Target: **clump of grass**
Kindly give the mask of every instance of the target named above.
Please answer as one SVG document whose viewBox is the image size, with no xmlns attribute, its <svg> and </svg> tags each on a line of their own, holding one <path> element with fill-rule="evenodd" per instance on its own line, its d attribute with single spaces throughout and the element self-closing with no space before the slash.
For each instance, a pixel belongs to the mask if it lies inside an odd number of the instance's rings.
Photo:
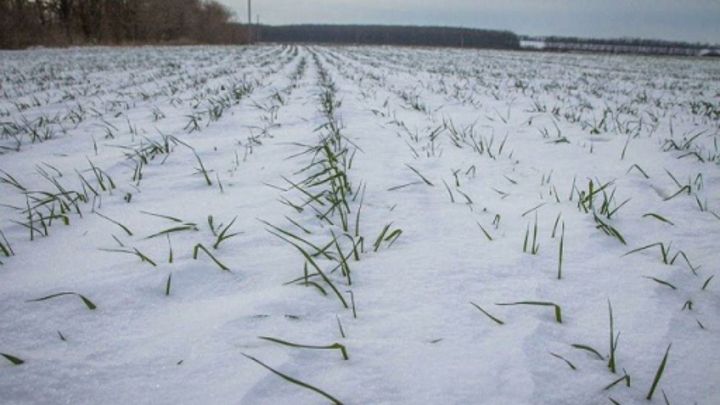
<svg viewBox="0 0 720 405">
<path fill-rule="evenodd" d="M 290 241 L 287 242 L 292 245 L 302 254 L 308 264 L 309 264 L 313 267 L 323 280 L 333 291 L 344 307 L 345 308 L 349 308 L 347 303 L 342 295 L 330 278 L 324 273 L 316 262 L 306 251 L 296 244 Z M 308 275 L 306 271 L 304 278 L 307 282 Z"/>
<path fill-rule="evenodd" d="M 596 223 L 596 228 L 601 230 L 607 235 L 615 238 L 623 244 L 626 245 L 626 241 L 620 232 L 614 227 L 608 223 L 604 221 L 598 216 L 595 214 L 592 215 Z"/>
<path fill-rule="evenodd" d="M 552 302 L 534 301 L 518 301 L 520 302 L 504 303 L 498 303 L 495 305 L 502 306 L 517 306 L 521 305 L 540 306 L 553 307 L 554 311 L 555 319 L 557 323 L 562 323 L 562 311 L 560 306 Z"/>
<path fill-rule="evenodd" d="M 297 348 L 309 349 L 318 350 L 339 350 L 344 360 L 349 360 L 349 358 L 346 347 L 339 343 L 335 343 L 328 345 L 311 345 L 299 344 L 275 338 L 263 336 L 259 336 L 259 338 L 265 340 L 287 346 Z"/>
<path fill-rule="evenodd" d="M 39 302 L 48 300 L 56 298 L 63 296 L 67 296 L 69 295 L 76 296 L 82 300 L 82 301 L 89 310 L 95 310 L 97 307 L 91 300 L 84 296 L 80 294 L 73 292 L 62 292 L 39 298 L 26 301 L 29 302 Z"/>
<path fill-rule="evenodd" d="M 189 131 L 189 133 L 202 130 L 201 129 L 200 122 L 202 119 L 202 117 L 198 115 L 186 115 L 186 118 L 188 118 L 188 122 L 184 128 L 185 129 Z"/>
<path fill-rule="evenodd" d="M 336 405 L 342 405 L 341 401 L 324 391 L 318 388 L 294 378 L 286 374 L 280 372 L 274 369 L 257 359 L 253 357 L 246 354 L 242 353 L 245 357 L 253 361 L 266 369 L 282 378 L 287 381 L 291 383 L 310 390 L 315 392 L 321 395 Z"/>
<path fill-rule="evenodd" d="M 329 244 L 322 248 L 314 244 L 308 240 L 300 237 L 290 232 L 269 223 L 269 222 L 262 220 L 259 221 L 273 229 L 268 231 L 268 232 L 286 242 L 294 246 L 298 247 L 296 243 L 289 239 L 292 239 L 302 243 L 312 248 L 315 252 L 309 256 L 313 257 L 322 256 L 330 260 L 334 259 L 327 253 L 327 249 L 332 245 Z"/>
<path fill-rule="evenodd" d="M 111 177 L 104 171 L 96 166 L 88 159 L 92 171 L 95 176 L 97 183 L 100 187 L 102 191 L 107 191 L 109 192 L 117 187 Z"/>
<path fill-rule="evenodd" d="M 644 250 L 650 249 L 656 246 L 660 248 L 661 258 L 662 262 L 667 265 L 674 265 L 678 258 L 682 257 L 692 272 L 696 275 L 698 274 L 697 271 L 700 267 L 694 267 L 690 261 L 688 257 L 682 250 L 678 250 L 675 255 L 671 257 L 671 250 L 672 242 L 667 245 L 661 242 L 657 242 L 652 244 L 632 250 L 622 256 L 626 256 L 631 254 L 640 252 Z"/>
</svg>

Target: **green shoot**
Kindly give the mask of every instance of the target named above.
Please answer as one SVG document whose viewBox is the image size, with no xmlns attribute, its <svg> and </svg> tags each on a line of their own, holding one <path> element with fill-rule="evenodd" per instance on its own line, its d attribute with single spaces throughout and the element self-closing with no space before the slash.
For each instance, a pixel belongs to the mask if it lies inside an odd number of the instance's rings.
<svg viewBox="0 0 720 405">
<path fill-rule="evenodd" d="M 562 356 L 555 353 L 550 352 L 549 354 L 563 361 L 573 370 L 577 370 L 576 366 L 568 360 Z"/>
<path fill-rule="evenodd" d="M 141 259 L 142 262 L 146 262 L 154 267 L 158 266 L 155 262 L 136 248 L 128 249 L 106 249 L 102 248 L 98 250 L 107 252 L 111 252 L 120 253 L 130 254 L 136 256 Z"/>
<path fill-rule="evenodd" d="M 374 251 L 377 252 L 383 242 L 389 242 L 388 247 L 392 246 L 393 243 L 400 237 L 402 233 L 402 229 L 397 229 L 389 233 L 388 232 L 392 223 L 385 226 L 379 235 L 374 244 Z"/>
<path fill-rule="evenodd" d="M 197 261 L 198 254 L 200 250 L 206 253 L 211 259 L 221 270 L 231 272 L 231 270 L 217 259 L 209 250 L 202 245 L 203 244 L 197 243 L 193 249 L 193 259 Z"/>
<path fill-rule="evenodd" d="M 121 223 L 110 218 L 98 212 L 95 212 L 97 215 L 106 220 L 116 225 L 126 232 L 128 236 L 133 236 L 133 234 L 128 227 L 127 227 Z"/>
<path fill-rule="evenodd" d="M 4 357 L 6 359 L 14 365 L 20 365 L 24 363 L 25 363 L 25 361 L 15 356 L 8 354 L 4 353 L 0 353 L 0 356 Z"/>
<path fill-rule="evenodd" d="M 543 306 L 549 306 L 554 308 L 555 319 L 557 323 L 562 323 L 562 314 L 561 307 L 556 304 L 551 302 L 531 301 L 519 301 L 521 302 L 503 303 L 498 303 L 495 305 L 502 306 L 516 306 L 520 305 Z"/>
<path fill-rule="evenodd" d="M 229 229 L 232 227 L 235 222 L 237 218 L 237 215 L 228 225 L 223 228 L 217 236 L 216 242 L 213 245 L 213 249 L 218 249 L 219 245 L 226 240 L 238 235 L 240 233 L 234 233 L 228 234 Z"/>
<path fill-rule="evenodd" d="M 656 282 L 660 284 L 668 287 L 674 290 L 677 290 L 677 288 L 672 284 L 666 281 L 661 280 L 657 278 L 648 276 L 644 276 L 644 278 L 655 281 Z"/>
<path fill-rule="evenodd" d="M 346 347 L 343 345 L 338 343 L 334 343 L 329 345 L 320 346 L 316 345 L 307 345 L 294 343 L 272 337 L 260 336 L 258 338 L 269 341 L 283 345 L 296 348 L 310 349 L 323 350 L 339 350 L 344 360 L 349 360 Z"/>
<path fill-rule="evenodd" d="M 648 213 L 644 215 L 643 214 L 643 218 L 648 217 L 654 218 L 660 221 L 674 226 L 674 223 L 664 217 L 659 215 L 660 214 L 652 213 Z"/>
<path fill-rule="evenodd" d="M 472 302 L 469 302 L 481 312 L 496 323 L 503 326 L 504 322 L 503 321 L 492 315 L 486 311 L 478 305 Z"/>
<path fill-rule="evenodd" d="M 557 276 L 558 280 L 562 279 L 562 267 L 563 261 L 564 241 L 565 225 L 564 220 L 562 224 L 561 236 L 559 246 L 559 254 L 558 269 Z"/>
<path fill-rule="evenodd" d="M 184 221 L 178 218 L 166 215 L 154 213 L 146 211 L 139 211 L 142 213 L 146 215 L 154 216 L 160 218 L 169 220 L 175 222 L 179 223 L 183 223 Z"/>
<path fill-rule="evenodd" d="M 711 276 L 704 282 L 702 287 L 701 290 L 706 290 L 706 289 L 714 277 L 714 276 L 715 275 Z"/>
<path fill-rule="evenodd" d="M 165 295 L 168 296 L 170 295 L 171 288 L 172 274 L 171 272 L 168 276 L 165 287 Z"/>
<path fill-rule="evenodd" d="M 659 383 L 664 371 L 666 366 L 669 353 L 671 348 L 671 343 L 668 347 L 655 375 L 653 382 L 649 391 L 646 398 L 647 400 L 651 400 L 654 393 Z"/>
<path fill-rule="evenodd" d="M 586 345 L 576 344 L 572 344 L 571 346 L 576 349 L 583 350 L 592 354 L 600 360 L 604 360 L 604 357 L 595 349 L 591 347 Z"/>
<path fill-rule="evenodd" d="M 12 247 L 2 231 L 0 231 L 0 236 L 2 239 L 2 241 L 0 241 L 0 253 L 2 253 L 5 257 L 9 257 L 14 255 L 14 251 L 13 251 Z M 1 262 L 0 262 L 1 265 L 3 263 Z"/>
<path fill-rule="evenodd" d="M 342 402 L 324 391 L 318 388 L 289 376 L 274 369 L 255 358 L 246 354 L 242 353 L 245 357 L 253 361 L 258 364 L 287 381 L 294 384 L 313 391 L 321 395 L 330 400 L 333 404 L 338 405 L 342 405 Z"/>
<path fill-rule="evenodd" d="M 660 242 L 657 242 L 652 244 L 632 250 L 622 255 L 625 256 L 643 251 L 644 250 L 652 248 L 656 246 L 660 248 L 662 260 L 664 264 L 670 264 L 669 256 L 670 252 L 670 245 L 666 245 Z"/>
<path fill-rule="evenodd" d="M 426 185 L 430 186 L 434 186 L 435 185 L 431 182 L 416 169 L 411 166 L 407 164 L 404 165 L 414 172 L 417 176 L 421 178 L 421 179 Z"/>
<path fill-rule="evenodd" d="M 615 335 L 614 328 L 614 318 L 611 303 L 608 299 L 609 316 L 610 326 L 610 353 L 608 363 L 608 367 L 612 373 L 616 373 L 616 352 L 619 336 L 620 334 Z"/>
<path fill-rule="evenodd" d="M 625 382 L 626 386 L 630 387 L 631 383 L 631 379 L 630 377 L 624 369 L 624 375 L 607 385 L 603 390 L 605 391 L 609 390 L 616 385 L 622 382 Z"/>
<path fill-rule="evenodd" d="M 346 338 L 346 335 L 343 327 L 342 324 L 338 315 L 336 315 L 336 318 L 339 331 L 342 338 Z"/>
<path fill-rule="evenodd" d="M 61 292 L 44 297 L 36 299 L 29 300 L 26 302 L 39 302 L 48 300 L 63 296 L 71 295 L 79 297 L 85 305 L 89 310 L 94 310 L 98 307 L 90 300 L 86 297 L 80 294 L 73 292 Z"/>
<path fill-rule="evenodd" d="M 177 232 L 190 231 L 198 231 L 197 225 L 193 223 L 187 223 L 180 226 L 169 228 L 156 233 L 146 237 L 145 239 L 151 239 L 156 237 L 173 233 Z"/>
<path fill-rule="evenodd" d="M 493 239 L 490 235 L 480 223 L 476 221 L 477 225 L 478 225 L 485 236 L 489 241 L 493 241 Z"/>
</svg>

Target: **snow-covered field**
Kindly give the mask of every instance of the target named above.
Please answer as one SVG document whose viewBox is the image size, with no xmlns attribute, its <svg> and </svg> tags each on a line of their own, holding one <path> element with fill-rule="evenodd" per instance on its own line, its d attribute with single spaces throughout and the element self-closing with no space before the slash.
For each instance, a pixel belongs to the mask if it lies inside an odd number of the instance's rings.
<svg viewBox="0 0 720 405">
<path fill-rule="evenodd" d="M 714 280 L 720 259 L 720 63 L 690 59 L 372 47 L 352 48 L 260 46 L 233 47 L 38 50 L 0 53 L 0 349 L 0 401 L 4 403 L 248 403 L 385 403 L 582 404 L 637 403 L 718 404 L 720 395 L 720 280 Z"/>
</svg>

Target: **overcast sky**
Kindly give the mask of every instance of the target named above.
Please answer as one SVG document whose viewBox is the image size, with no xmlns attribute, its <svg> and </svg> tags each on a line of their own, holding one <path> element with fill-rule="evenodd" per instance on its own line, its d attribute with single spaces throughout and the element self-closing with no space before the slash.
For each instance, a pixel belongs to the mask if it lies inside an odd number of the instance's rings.
<svg viewBox="0 0 720 405">
<path fill-rule="evenodd" d="M 397 24 L 458 26 L 478 28 L 507 29 L 520 34 L 614 38 L 621 37 L 635 37 L 702 42 L 720 43 L 720 0 L 432 0 L 253 0 L 253 20 L 258 13 L 263 24 L 320 23 Z M 219 0 L 236 11 L 238 19 L 243 21 L 247 19 L 247 0 Z"/>
</svg>

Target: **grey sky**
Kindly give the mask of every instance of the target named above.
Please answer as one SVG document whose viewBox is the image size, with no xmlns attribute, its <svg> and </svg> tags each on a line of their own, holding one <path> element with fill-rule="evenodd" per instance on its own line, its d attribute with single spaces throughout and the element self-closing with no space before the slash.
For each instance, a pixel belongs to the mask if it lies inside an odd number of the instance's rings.
<svg viewBox="0 0 720 405">
<path fill-rule="evenodd" d="M 432 0 L 253 0 L 253 20 L 258 13 L 262 22 L 271 24 L 311 23 L 407 24 L 416 25 L 447 25 L 479 28 L 508 29 L 520 34 L 577 36 L 586 37 L 635 37 L 702 42 L 720 43 L 720 0 Z M 247 19 L 246 0 L 219 0 L 235 10 L 239 20 Z"/>
</svg>

